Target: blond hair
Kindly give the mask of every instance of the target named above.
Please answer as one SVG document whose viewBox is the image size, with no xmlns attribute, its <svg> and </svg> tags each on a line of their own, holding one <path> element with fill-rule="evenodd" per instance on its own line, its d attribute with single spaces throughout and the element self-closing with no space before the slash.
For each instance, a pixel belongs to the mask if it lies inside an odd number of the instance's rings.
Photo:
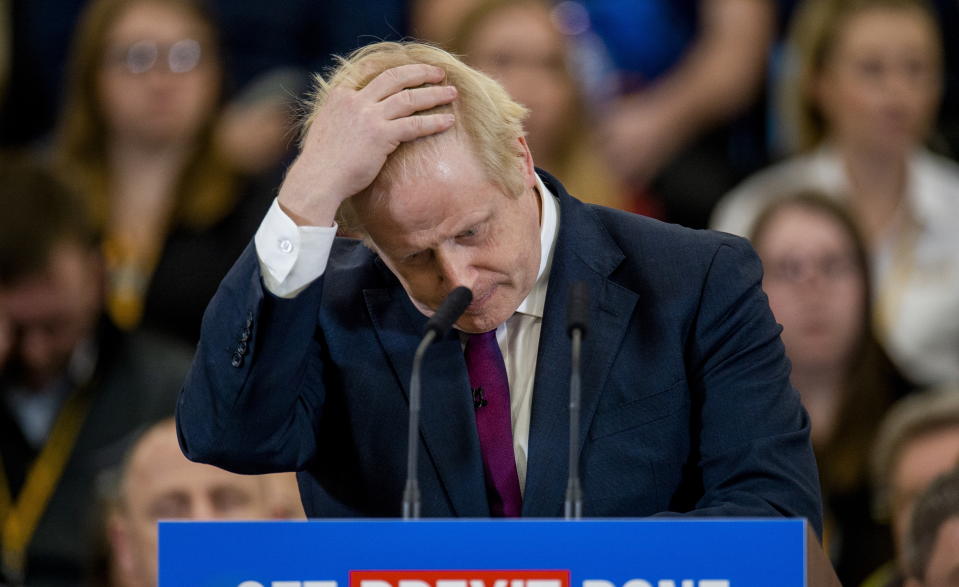
<svg viewBox="0 0 959 587">
<path fill-rule="evenodd" d="M 817 80 L 822 76 L 832 56 L 843 29 L 851 18 L 868 10 L 914 11 L 928 20 L 937 47 L 942 47 L 934 13 L 927 0 L 807 0 L 797 10 L 789 36 L 789 46 L 794 60 L 792 74 L 785 77 L 780 100 L 787 127 L 798 150 L 807 151 L 818 146 L 828 135 L 827 123 L 816 101 L 814 89 Z"/>
<path fill-rule="evenodd" d="M 891 503 L 893 477 L 905 449 L 917 439 L 953 428 L 959 428 L 959 386 L 954 384 L 941 387 L 908 396 L 896 403 L 888 413 L 881 424 L 873 447 L 872 462 L 872 472 L 875 495 L 874 509 L 877 518 L 884 519 L 889 515 Z"/>
<path fill-rule="evenodd" d="M 386 70 L 408 64 L 427 64 L 443 69 L 446 75 L 440 84 L 455 86 L 459 98 L 451 105 L 442 105 L 416 114 L 453 112 L 456 117 L 452 135 L 466 137 L 467 143 L 490 181 L 497 185 L 508 195 L 517 196 L 523 191 L 523 180 L 517 160 L 519 153 L 517 139 L 524 136 L 523 122 L 529 110 L 513 100 L 498 82 L 465 64 L 453 54 L 434 46 L 416 42 L 380 42 L 361 48 L 344 58 L 338 58 L 338 64 L 326 78 L 317 74 L 313 94 L 307 105 L 309 113 L 304 125 L 304 132 L 314 121 L 317 110 L 323 106 L 332 90 L 340 86 L 359 91 Z M 422 160 L 426 154 L 437 151 L 437 141 L 450 135 L 444 132 L 401 144 L 389 157 L 372 186 L 385 186 L 409 169 L 410 165 Z M 340 208 L 337 220 L 346 231 L 362 234 L 363 228 L 349 197 Z"/>
</svg>

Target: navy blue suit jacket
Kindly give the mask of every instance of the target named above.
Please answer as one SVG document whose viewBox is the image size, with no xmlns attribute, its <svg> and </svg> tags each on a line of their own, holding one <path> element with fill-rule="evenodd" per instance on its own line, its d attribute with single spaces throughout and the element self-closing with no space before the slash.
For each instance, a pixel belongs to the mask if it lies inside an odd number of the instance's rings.
<svg viewBox="0 0 959 587">
<path fill-rule="evenodd" d="M 692 230 L 577 201 L 553 177 L 540 173 L 560 202 L 559 232 L 548 288 L 535 377 L 523 516 L 562 517 L 567 472 L 569 343 L 565 330 L 565 305 L 569 283 L 585 281 L 591 292 L 591 326 L 584 344 L 581 458 L 585 516 L 645 516 L 669 512 L 729 516 L 802 516 L 821 529 L 819 483 L 809 440 L 809 420 L 788 380 L 789 365 L 761 285 L 761 264 L 745 240 L 721 233 Z M 220 286 L 205 315 L 197 355 L 179 400 L 177 418 L 182 447 L 189 458 L 245 473 L 296 470 L 308 516 L 398 516 L 406 471 L 407 397 L 412 358 L 426 321 L 379 258 L 355 239 L 336 239 L 325 274 L 294 299 L 279 299 L 264 289 L 252 243 Z M 458 336 L 453 333 L 432 346 L 424 363 L 420 471 L 423 516 L 489 516 L 482 464 L 466 367 Z"/>
</svg>

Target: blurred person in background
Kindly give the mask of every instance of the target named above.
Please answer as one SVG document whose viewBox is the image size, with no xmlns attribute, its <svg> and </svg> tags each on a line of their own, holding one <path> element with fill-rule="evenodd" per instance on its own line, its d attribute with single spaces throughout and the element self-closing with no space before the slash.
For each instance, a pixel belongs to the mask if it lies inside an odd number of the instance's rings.
<svg viewBox="0 0 959 587">
<path fill-rule="evenodd" d="M 158 579 L 158 520 L 256 520 L 272 518 L 269 492 L 271 488 L 263 477 L 235 474 L 212 466 L 194 463 L 186 459 L 180 449 L 173 420 L 167 419 L 152 425 L 133 445 L 128 453 L 120 476 L 115 505 L 111 510 L 107 523 L 111 563 L 109 584 L 114 587 L 156 587 Z"/>
<path fill-rule="evenodd" d="M 241 155 L 237 165 L 249 161 L 254 152 L 266 152 L 280 148 L 284 153 L 290 148 L 289 137 L 277 137 L 277 126 L 288 127 L 288 112 L 277 115 L 277 102 L 293 100 L 309 81 L 309 72 L 320 71 L 331 63 L 331 54 L 344 54 L 374 39 L 398 39 L 407 35 L 407 0 L 353 0 L 349 2 L 318 2 L 314 0 L 284 0 L 280 3 L 243 0 L 203 0 L 222 31 L 222 45 L 228 81 L 226 90 L 229 112 L 218 125 L 228 143 L 224 146 L 228 153 Z M 0 107 L 0 144 L 7 148 L 26 148 L 45 145 L 63 101 L 64 67 L 69 51 L 69 43 L 81 13 L 90 0 L 0 0 L 0 13 L 9 15 L 9 28 L 17 34 L 10 42 L 10 71 L 9 100 Z"/>
<path fill-rule="evenodd" d="M 802 153 L 754 176 L 730 194 L 717 206 L 713 228 L 744 235 L 762 207 L 779 195 L 804 188 L 819 189 L 847 205 L 865 239 L 872 267 L 876 332 L 889 354 L 909 379 L 925 385 L 959 380 L 959 197 L 959 166 L 922 148 L 939 103 L 942 74 L 940 40 L 932 12 L 924 0 L 808 0 L 797 16 L 793 38 L 800 59 L 793 112 L 801 139 Z"/>
<path fill-rule="evenodd" d="M 264 490 L 267 502 L 267 517 L 274 519 L 305 519 L 306 517 L 300 496 L 295 473 L 276 473 L 260 475 L 261 483 L 265 486 Z"/>
<path fill-rule="evenodd" d="M 294 473 L 265 474 L 254 477 L 230 474 L 222 470 L 195 464 L 185 459 L 177 444 L 172 420 L 166 419 L 155 422 L 131 435 L 124 451 L 125 458 L 118 466 L 102 471 L 98 479 L 99 515 L 98 544 L 86 583 L 90 587 L 141 587 L 156 583 L 157 555 L 157 526 L 162 510 L 175 502 L 180 514 L 165 519 L 215 520 L 243 519 L 272 520 L 306 520 Z M 251 483 L 253 478 L 260 487 Z"/>
<path fill-rule="evenodd" d="M 758 218 L 750 237 L 764 265 L 763 286 L 776 319 L 783 327 L 782 338 L 792 365 L 791 379 L 811 417 L 813 442 L 822 482 L 825 522 L 824 539 L 842 584 L 855 585 L 893 554 L 887 530 L 874 522 L 871 514 L 868 463 L 876 425 L 893 402 L 911 389 L 880 347 L 872 330 L 867 257 L 856 226 L 846 212 L 827 196 L 814 192 L 802 192 L 774 201 Z"/>
<path fill-rule="evenodd" d="M 0 582 L 38 586 L 77 585 L 89 556 L 94 481 L 99 470 L 115 462 L 114 446 L 141 424 L 172 413 L 176 396 L 191 358 L 187 350 L 142 333 L 121 333 L 103 314 L 104 269 L 95 230 L 83 204 L 76 199 L 43 168 L 25 160 L 4 160 L 0 165 L 0 329 L 0 411 L 0 547 L 3 557 Z"/>
<path fill-rule="evenodd" d="M 906 555 L 909 525 L 917 499 L 936 478 L 954 468 L 959 461 L 959 387 L 950 386 L 914 394 L 899 401 L 891 409 L 881 424 L 874 446 L 871 465 L 875 497 L 875 515 L 890 520 L 896 552 L 895 559 L 880 567 L 863 583 L 863 587 L 898 587 L 903 586 L 909 564 Z"/>
<path fill-rule="evenodd" d="M 333 65 L 333 54 L 346 54 L 373 40 L 398 40 L 408 35 L 408 0 L 352 0 L 348 2 L 319 2 L 315 0 L 284 0 L 280 3 L 227 0 L 208 0 L 221 31 L 230 91 L 230 98 L 217 125 L 217 141 L 232 162 L 248 172 L 269 171 L 281 159 L 292 155 L 293 133 L 290 129 L 291 102 L 307 93 L 311 72 L 322 71 Z"/>
<path fill-rule="evenodd" d="M 684 0 L 680 2 L 661 0 L 582 0 L 578 2 L 553 2 L 552 24 L 574 35 L 572 46 L 576 74 L 585 77 L 591 108 L 598 114 L 598 142 L 612 175 L 604 182 L 629 186 L 628 208 L 696 228 L 705 226 L 713 203 L 745 173 L 731 163 L 728 152 L 732 134 L 726 126 L 753 103 L 764 75 L 766 52 L 774 35 L 776 6 L 775 0 Z M 467 39 L 460 38 L 459 23 L 475 10 L 482 12 L 483 0 L 416 0 L 412 12 L 412 32 L 418 36 L 462 52 L 473 65 L 485 70 L 486 66 L 471 57 Z M 490 41 L 507 34 L 500 27 L 514 25 L 503 16 L 496 16 L 497 29 L 491 24 L 482 24 Z M 511 94 L 525 104 L 522 97 L 503 79 Z M 569 119 L 564 123 L 576 128 L 583 119 Z M 763 162 L 746 164 L 747 173 Z"/>
<path fill-rule="evenodd" d="M 935 480 L 918 500 L 911 520 L 905 550 L 908 572 L 907 587 L 949 587 L 959 584 L 959 467 Z"/>
<path fill-rule="evenodd" d="M 454 43 L 458 28 L 467 14 L 475 9 L 484 0 L 412 0 L 410 4 L 410 26 L 412 34 L 417 38 L 449 48 Z"/>
<path fill-rule="evenodd" d="M 570 68 L 569 53 L 565 37 L 556 26 L 551 2 L 544 0 L 483 0 L 464 16 L 449 46 L 452 52 L 462 55 L 466 63 L 486 73 L 501 83 L 511 97 L 531 110 L 525 124 L 527 142 L 539 166 L 552 171 L 573 193 L 588 194 L 587 202 L 625 209 L 628 205 L 622 187 L 617 184 L 611 171 L 597 154 L 598 146 L 588 132 L 589 122 L 578 84 Z"/>
<path fill-rule="evenodd" d="M 622 179 L 639 189 L 648 189 L 663 203 L 665 219 L 697 228 L 706 226 L 713 204 L 742 177 L 766 161 L 761 154 L 746 151 L 762 151 L 760 130 L 752 129 L 763 121 L 750 121 L 747 112 L 762 92 L 767 54 L 776 33 L 776 0 L 647 0 L 639 2 L 622 0 L 582 0 L 592 29 L 602 41 L 614 68 L 617 98 L 602 107 L 601 142 L 610 163 Z"/>
<path fill-rule="evenodd" d="M 222 154 L 213 137 L 219 109 L 222 72 L 213 24 L 194 0 L 96 0 L 87 7 L 77 31 L 72 57 L 67 99 L 57 134 L 55 157 L 61 174 L 84 195 L 103 233 L 108 276 L 107 309 L 119 327 L 129 329 L 141 324 L 178 336 L 191 343 L 196 341 L 203 309 L 235 256 L 243 249 L 268 204 L 270 193 L 257 180 L 241 176 Z"/>
</svg>

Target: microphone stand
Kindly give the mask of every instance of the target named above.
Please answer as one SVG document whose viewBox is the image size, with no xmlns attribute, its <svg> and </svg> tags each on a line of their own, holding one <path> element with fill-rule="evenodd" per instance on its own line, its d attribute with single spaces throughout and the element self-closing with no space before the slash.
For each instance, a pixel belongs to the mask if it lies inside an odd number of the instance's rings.
<svg viewBox="0 0 959 587">
<path fill-rule="evenodd" d="M 421 379 L 420 374 L 422 361 L 428 347 L 436 339 L 436 331 L 430 328 L 420 343 L 414 356 L 410 385 L 410 396 L 409 401 L 410 409 L 408 435 L 408 446 L 407 465 L 408 475 L 404 492 L 402 509 L 403 519 L 419 519 L 421 501 L 418 480 L 418 446 L 417 439 L 419 428 L 419 420 L 421 401 Z"/>
<path fill-rule="evenodd" d="M 427 323 L 425 333 L 414 355 L 410 383 L 407 468 L 407 478 L 403 496 L 402 513 L 405 520 L 420 518 L 421 499 L 418 481 L 418 441 L 421 400 L 421 379 L 420 375 L 423 358 L 430 344 L 437 338 L 445 335 L 455 322 L 463 313 L 472 301 L 472 292 L 468 288 L 461 286 L 454 289 L 447 297 Z"/>
<path fill-rule="evenodd" d="M 581 405 L 581 385 L 580 362 L 582 335 L 582 329 L 576 327 L 571 334 L 571 360 L 572 366 L 570 386 L 569 412 L 570 416 L 569 431 L 569 474 L 564 507 L 566 520 L 582 519 L 582 502 L 583 498 L 579 470 L 578 448 Z"/>
<path fill-rule="evenodd" d="M 567 329 L 571 339 L 571 366 L 569 408 L 569 430 L 568 479 L 564 505 L 565 520 L 577 520 L 582 518 L 583 496 L 580 479 L 578 454 L 580 431 L 581 397 L 581 361 L 582 341 L 585 336 L 588 319 L 588 288 L 584 282 L 576 282 L 571 285 L 567 309 Z"/>
</svg>

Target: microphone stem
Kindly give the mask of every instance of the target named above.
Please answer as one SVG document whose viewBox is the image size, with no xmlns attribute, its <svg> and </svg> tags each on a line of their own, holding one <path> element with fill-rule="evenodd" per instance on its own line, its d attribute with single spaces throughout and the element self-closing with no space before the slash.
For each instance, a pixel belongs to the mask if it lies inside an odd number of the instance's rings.
<svg viewBox="0 0 959 587">
<path fill-rule="evenodd" d="M 582 491 L 580 482 L 578 454 L 580 415 L 581 389 L 580 358 L 581 354 L 582 332 L 581 328 L 574 328 L 571 333 L 571 368 L 569 410 L 570 415 L 569 432 L 569 462 L 568 466 L 569 474 L 565 503 L 565 516 L 567 520 L 582 518 Z"/>
<path fill-rule="evenodd" d="M 414 356 L 410 385 L 409 410 L 410 408 L 408 436 L 407 479 L 404 491 L 402 510 L 404 520 L 419 519 L 421 501 L 418 480 L 418 444 L 419 422 L 421 399 L 421 380 L 420 376 L 421 366 L 426 350 L 436 337 L 437 333 L 431 329 L 426 334 L 420 343 Z"/>
</svg>

